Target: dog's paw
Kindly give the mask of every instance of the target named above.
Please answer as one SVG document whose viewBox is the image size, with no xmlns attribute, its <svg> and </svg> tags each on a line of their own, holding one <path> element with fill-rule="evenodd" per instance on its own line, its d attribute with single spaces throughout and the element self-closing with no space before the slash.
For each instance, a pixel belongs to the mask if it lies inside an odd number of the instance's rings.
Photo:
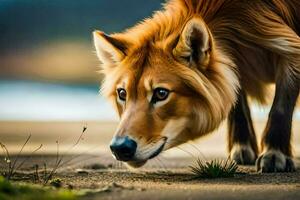
<svg viewBox="0 0 300 200">
<path fill-rule="evenodd" d="M 266 173 L 279 172 L 291 172 L 295 171 L 295 166 L 293 160 L 289 157 L 283 154 L 281 151 L 277 150 L 267 150 L 257 159 L 256 163 L 256 167 L 258 172 Z"/>
<path fill-rule="evenodd" d="M 230 154 L 230 158 L 236 162 L 237 164 L 246 165 L 254 165 L 257 157 L 251 146 L 249 145 L 235 144 L 231 150 Z"/>
</svg>

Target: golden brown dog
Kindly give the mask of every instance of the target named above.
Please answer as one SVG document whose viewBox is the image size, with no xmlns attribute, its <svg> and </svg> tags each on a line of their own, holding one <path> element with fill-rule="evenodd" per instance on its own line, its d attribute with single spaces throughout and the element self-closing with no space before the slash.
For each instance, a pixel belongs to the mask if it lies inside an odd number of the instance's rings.
<svg viewBox="0 0 300 200">
<path fill-rule="evenodd" d="M 300 0 L 170 0 L 165 6 L 163 11 L 158 11 L 150 18 L 122 33 L 107 35 L 100 31 L 94 31 L 94 41 L 98 57 L 102 63 L 101 67 L 105 77 L 102 88 L 102 93 L 113 102 L 120 117 L 120 123 L 110 147 L 116 158 L 134 167 L 142 166 L 147 160 L 156 156 L 162 151 L 202 136 L 211 132 L 218 127 L 221 122 L 228 117 L 228 144 L 231 158 L 242 164 L 253 164 L 257 159 L 257 169 L 266 172 L 291 171 L 295 169 L 292 159 L 290 143 L 293 110 L 299 94 L 300 60 Z M 260 156 L 247 101 L 247 95 L 263 102 L 266 94 L 266 86 L 270 83 L 276 83 L 276 93 L 262 141 L 262 150 Z"/>
</svg>

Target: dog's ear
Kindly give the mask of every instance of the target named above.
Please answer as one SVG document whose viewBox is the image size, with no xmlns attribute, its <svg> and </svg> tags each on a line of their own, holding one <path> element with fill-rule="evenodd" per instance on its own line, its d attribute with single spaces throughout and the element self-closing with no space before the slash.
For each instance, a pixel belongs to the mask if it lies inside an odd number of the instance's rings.
<svg viewBox="0 0 300 200">
<path fill-rule="evenodd" d="M 115 38 L 117 37 L 107 35 L 104 33 L 100 31 L 94 31 L 93 33 L 95 49 L 98 57 L 103 64 L 104 67 L 109 66 L 113 64 L 121 61 L 125 58 L 126 54 L 127 46 L 126 42 L 121 40 L 120 38 Z"/>
<path fill-rule="evenodd" d="M 178 39 L 178 41 L 173 50 L 173 55 L 178 59 L 186 63 L 190 66 L 205 69 L 208 65 L 210 60 L 212 45 L 212 37 L 210 32 L 208 28 L 201 18 L 194 17 L 187 22 L 182 31 Z"/>
</svg>

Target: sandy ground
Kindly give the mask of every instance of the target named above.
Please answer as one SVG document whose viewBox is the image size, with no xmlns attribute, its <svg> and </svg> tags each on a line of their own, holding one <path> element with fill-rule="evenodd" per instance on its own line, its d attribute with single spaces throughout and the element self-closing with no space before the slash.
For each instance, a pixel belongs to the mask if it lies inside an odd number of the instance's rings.
<svg viewBox="0 0 300 200">
<path fill-rule="evenodd" d="M 300 199 L 300 133 L 300 122 L 294 122 L 294 135 L 293 144 L 296 157 L 297 172 L 293 173 L 263 174 L 256 173 L 254 166 L 240 166 L 238 174 L 234 178 L 211 179 L 203 179 L 195 180 L 187 167 L 193 163 L 194 157 L 200 157 L 204 159 L 226 158 L 226 130 L 224 126 L 211 135 L 198 141 L 190 143 L 170 151 L 164 153 L 159 157 L 152 160 L 142 169 L 134 170 L 127 169 L 122 163 L 114 161 L 107 147 L 117 123 L 109 122 L 98 123 L 94 122 L 81 123 L 77 122 L 0 122 L 0 141 L 6 144 L 12 153 L 17 153 L 28 134 L 33 135 L 24 150 L 27 154 L 42 143 L 44 147 L 23 166 L 26 173 L 34 171 L 32 166 L 37 163 L 41 167 L 45 161 L 50 168 L 55 161 L 56 141 L 59 141 L 59 151 L 64 163 L 56 176 L 62 179 L 64 187 L 72 187 L 76 189 L 93 189 L 91 193 L 82 198 L 87 200 L 106 199 L 228 199 Z M 79 144 L 73 148 L 72 147 L 81 133 L 82 128 L 86 124 L 88 128 Z M 262 132 L 265 121 L 256 121 L 255 126 L 258 133 Z M 30 173 L 27 179 L 31 181 Z M 21 160 L 29 157 L 23 156 Z M 4 167 L 2 162 L 0 168 Z"/>
<path fill-rule="evenodd" d="M 298 167 L 296 172 L 292 173 L 262 174 L 256 172 L 254 166 L 239 166 L 238 172 L 233 178 L 203 179 L 195 179 L 187 167 L 192 160 L 187 158 L 167 158 L 163 161 L 164 166 L 155 165 L 150 163 L 146 168 L 135 170 L 126 169 L 124 165 L 107 160 L 106 164 L 98 164 L 105 163 L 101 158 L 90 155 L 84 155 L 80 156 L 76 155 L 72 162 L 65 164 L 58 171 L 55 177 L 62 180 L 64 188 L 72 188 L 78 190 L 88 190 L 87 194 L 79 199 L 86 200 L 111 199 L 126 199 L 130 200 L 135 199 L 232 199 L 240 200 L 255 199 L 295 200 L 300 198 L 300 168 Z M 44 161 L 50 166 L 55 162 L 55 156 L 40 155 L 33 158 L 29 164 L 24 166 L 23 171 L 15 176 L 15 180 L 33 182 L 33 171 L 32 164 L 37 163 L 41 166 Z M 66 162 L 74 157 L 70 155 L 63 158 Z M 299 157 L 296 161 L 298 166 L 300 165 Z M 42 176 L 42 171 L 39 175 Z"/>
</svg>

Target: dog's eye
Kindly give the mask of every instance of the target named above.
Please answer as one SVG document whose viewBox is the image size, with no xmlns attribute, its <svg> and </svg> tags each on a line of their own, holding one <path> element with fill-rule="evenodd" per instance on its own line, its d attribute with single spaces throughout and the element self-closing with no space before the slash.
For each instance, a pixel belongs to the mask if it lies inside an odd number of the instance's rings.
<svg viewBox="0 0 300 200">
<path fill-rule="evenodd" d="M 153 93 L 152 99 L 151 101 L 152 103 L 156 103 L 158 101 L 162 101 L 167 99 L 169 95 L 169 90 L 164 88 L 156 88 Z"/>
<path fill-rule="evenodd" d="M 117 90 L 118 96 L 121 101 L 126 101 L 126 98 L 127 94 L 126 90 L 122 88 L 118 88 Z"/>
</svg>

